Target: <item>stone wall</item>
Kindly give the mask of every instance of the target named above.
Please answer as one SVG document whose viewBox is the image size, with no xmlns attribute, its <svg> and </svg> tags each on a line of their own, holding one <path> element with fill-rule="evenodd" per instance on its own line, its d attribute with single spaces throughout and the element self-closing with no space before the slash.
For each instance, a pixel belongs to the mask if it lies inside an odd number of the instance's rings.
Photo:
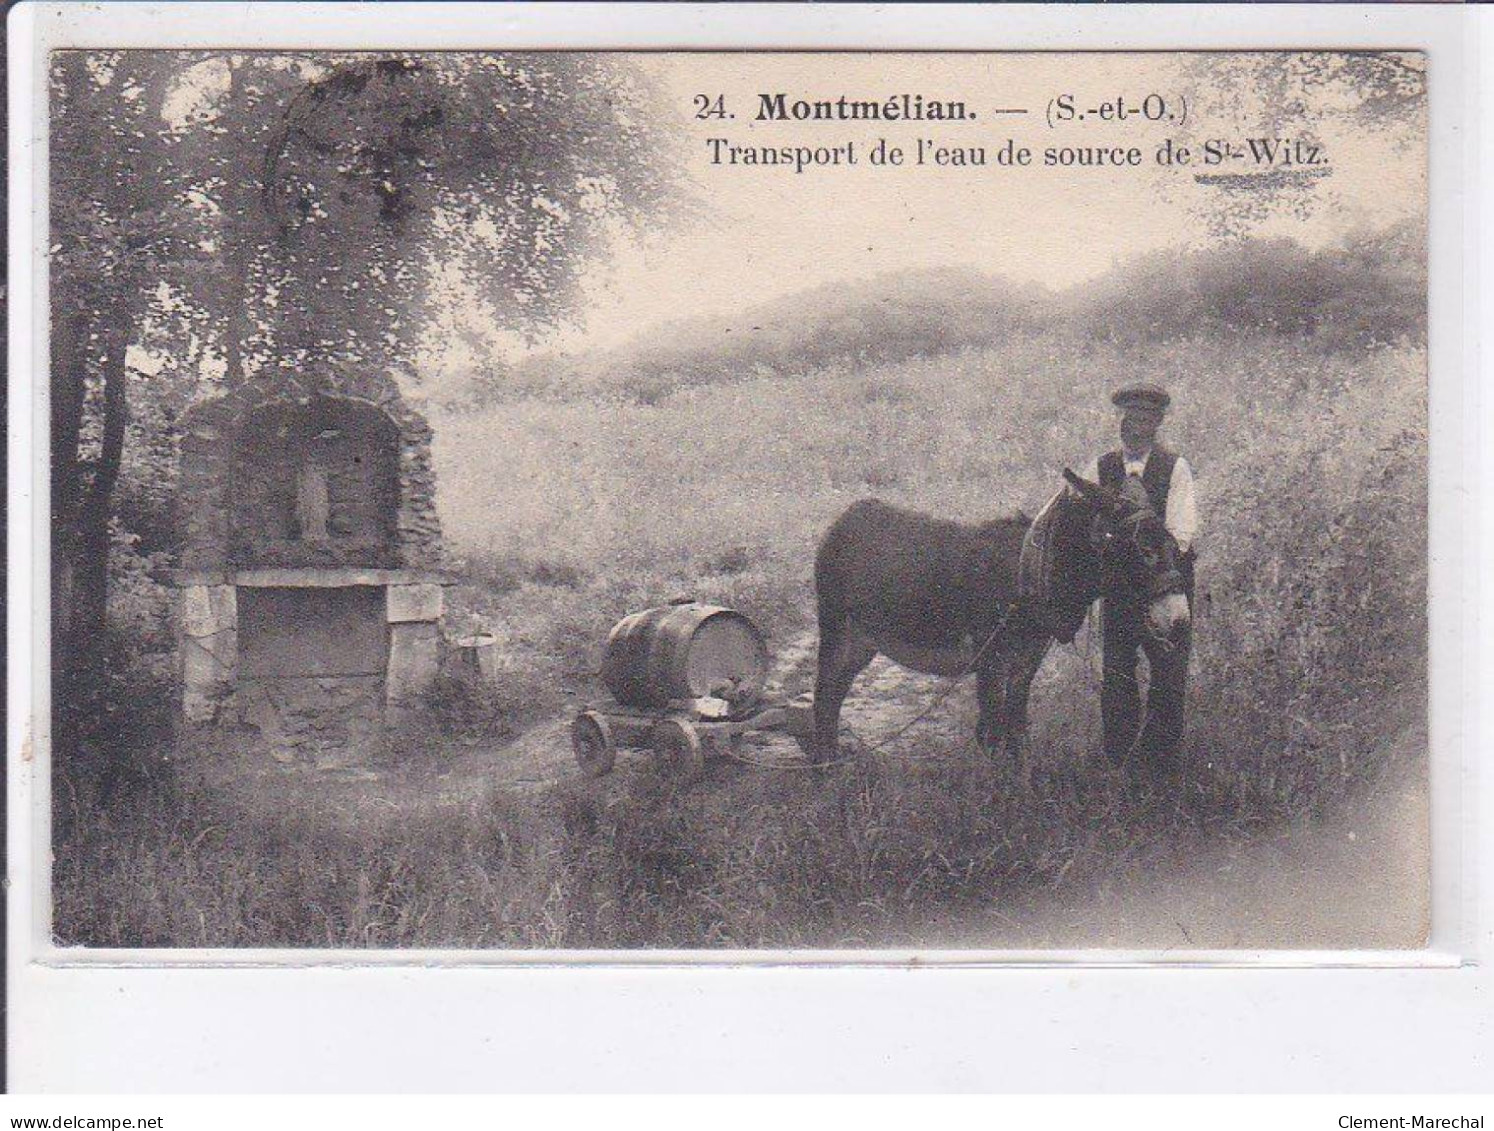
<svg viewBox="0 0 1494 1131">
<path fill-rule="evenodd" d="M 253 741 L 278 762 L 335 769 L 365 761 L 382 750 L 383 678 L 376 676 L 326 676 L 315 678 L 259 678 L 243 680 L 232 700 L 233 723 L 250 731 Z"/>
<path fill-rule="evenodd" d="M 237 566 L 364 566 L 394 568 L 400 565 L 397 536 L 399 436 L 392 422 L 376 409 L 358 403 L 320 398 L 305 406 L 270 405 L 251 413 L 239 428 L 232 459 L 230 562 Z"/>
<path fill-rule="evenodd" d="M 435 506 L 435 480 L 431 457 L 431 430 L 425 418 L 405 401 L 392 377 L 328 370 L 313 380 L 301 374 L 279 373 L 249 381 L 238 389 L 200 401 L 182 419 L 180 509 L 184 541 L 181 565 L 187 571 L 212 571 L 251 565 L 339 565 L 436 570 L 441 564 L 441 530 Z M 304 449 L 316 436 L 293 430 L 291 442 L 277 450 L 263 435 L 263 425 L 281 426 L 288 414 L 303 413 L 307 425 L 326 417 L 345 422 L 376 412 L 398 450 L 374 459 L 391 458 L 392 465 L 362 466 L 330 458 L 329 490 L 347 501 L 356 497 L 360 475 L 369 507 L 345 518 L 361 529 L 362 535 L 334 537 L 326 544 L 296 546 L 291 537 L 293 486 L 265 470 L 288 476 L 312 454 Z M 370 508 L 384 512 L 392 506 L 391 528 L 377 530 Z"/>
<path fill-rule="evenodd" d="M 189 723 L 209 723 L 218 720 L 222 705 L 233 693 L 238 667 L 237 642 L 237 590 L 234 585 L 189 585 L 178 590 L 178 643 L 183 689 L 182 712 Z"/>
<path fill-rule="evenodd" d="M 430 426 L 402 395 L 393 376 L 325 365 L 313 373 L 283 367 L 203 400 L 182 416 L 179 501 L 184 541 L 178 580 L 183 719 L 193 728 L 251 730 L 278 760 L 329 765 L 362 758 L 379 747 L 384 724 L 417 707 L 437 671 L 442 608 L 440 530 L 436 509 Z"/>
<path fill-rule="evenodd" d="M 183 715 L 188 724 L 252 728 L 272 747 L 304 752 L 315 746 L 361 741 L 383 722 L 397 722 L 415 708 L 438 673 L 444 589 L 425 575 L 384 571 L 268 571 L 241 572 L 237 579 L 255 584 L 184 584 L 178 589 Z"/>
</svg>

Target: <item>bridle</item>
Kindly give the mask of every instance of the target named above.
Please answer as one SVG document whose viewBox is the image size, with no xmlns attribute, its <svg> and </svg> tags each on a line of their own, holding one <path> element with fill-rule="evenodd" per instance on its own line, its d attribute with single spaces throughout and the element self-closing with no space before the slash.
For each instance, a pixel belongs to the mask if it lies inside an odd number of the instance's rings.
<svg viewBox="0 0 1494 1131">
<path fill-rule="evenodd" d="M 1100 529 L 1099 537 L 1091 536 L 1100 557 L 1102 577 L 1113 560 L 1108 557 L 1113 551 L 1117 536 L 1110 528 L 1112 523 L 1123 531 L 1119 539 L 1150 565 L 1154 555 L 1142 543 L 1142 532 L 1148 520 L 1156 522 L 1164 537 L 1169 537 L 1151 508 L 1138 507 L 1116 519 L 1109 519 L 1101 512 L 1096 513 L 1096 524 Z M 1149 573 L 1146 596 L 1149 601 L 1185 591 L 1184 580 L 1180 570 L 1173 568 Z"/>
<path fill-rule="evenodd" d="M 1088 536 L 1091 551 L 1096 555 L 1100 597 L 1108 597 L 1113 587 L 1108 583 L 1122 575 L 1114 556 L 1117 540 L 1146 565 L 1145 591 L 1147 600 L 1154 602 L 1169 595 L 1186 593 L 1185 578 L 1177 563 L 1176 543 L 1154 508 L 1119 491 L 1085 480 L 1066 467 L 1062 474 L 1073 494 L 1088 501 L 1092 508 Z M 1154 531 L 1159 536 L 1160 545 L 1149 544 L 1148 533 Z M 1173 548 L 1173 560 L 1169 563 L 1166 556 L 1169 543 Z M 1133 589 L 1125 597 L 1135 600 Z M 1135 558 L 1125 565 L 1131 568 Z"/>
</svg>

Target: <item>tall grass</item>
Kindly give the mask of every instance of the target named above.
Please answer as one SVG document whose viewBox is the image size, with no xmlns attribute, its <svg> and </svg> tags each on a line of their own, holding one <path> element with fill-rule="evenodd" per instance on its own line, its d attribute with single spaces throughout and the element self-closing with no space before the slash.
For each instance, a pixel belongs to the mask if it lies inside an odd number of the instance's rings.
<svg viewBox="0 0 1494 1131">
<path fill-rule="evenodd" d="M 683 390 L 656 405 L 528 400 L 441 422 L 439 449 L 443 518 L 449 542 L 479 575 L 500 563 L 514 584 L 484 611 L 513 638 L 545 652 L 553 642 L 533 639 L 537 626 L 567 623 L 590 638 L 628 609 L 685 593 L 739 603 L 780 635 L 806 623 L 813 547 L 822 529 L 850 502 L 869 493 L 972 521 L 1024 508 L 1030 514 L 1059 486 L 1062 467 L 1079 467 L 1115 438 L 1107 392 L 1126 380 L 1157 379 L 1174 390 L 1177 406 L 1166 439 L 1189 456 L 1199 483 L 1206 526 L 1201 545 L 1206 634 L 1228 642 L 1217 658 L 1238 657 L 1270 632 L 1310 624 L 1318 637 L 1349 635 L 1377 654 L 1399 655 L 1415 638 L 1376 651 L 1364 634 L 1369 611 L 1322 604 L 1358 583 L 1396 589 L 1374 598 L 1387 613 L 1376 625 L 1415 630 L 1424 586 L 1424 353 L 1412 347 L 1331 356 L 1279 339 L 1195 341 L 1129 349 L 1045 335 L 1005 346 L 865 370 L 847 368 Z M 539 567 L 564 570 L 573 583 L 560 588 L 532 578 Z M 722 574 L 711 567 L 726 558 L 738 567 Z M 1283 609 L 1283 593 L 1303 608 Z"/>
<path fill-rule="evenodd" d="M 246 819 L 242 809 L 202 790 L 157 783 L 135 794 L 129 807 L 111 807 L 74 826 L 59 849 L 53 879 L 55 929 L 60 941 L 122 947 L 220 947 L 553 946 L 566 941 L 562 924 L 548 913 L 556 870 L 547 852 L 542 815 L 501 796 L 419 815 L 412 821 L 367 818 L 350 827 L 345 816 L 306 800 Z"/>
<path fill-rule="evenodd" d="M 1204 517 L 1187 774 L 1175 787 L 1140 795 L 1094 765 L 1097 691 L 1082 655 L 1057 649 L 1040 680 L 1033 712 L 1037 776 L 1030 795 L 967 743 L 968 717 L 823 774 L 756 772 L 726 763 L 688 787 L 631 764 L 601 783 L 578 781 L 350 820 L 310 804 L 245 823 L 225 799 L 159 777 L 98 818 L 67 823 L 54 876 L 59 937 L 93 945 L 848 946 L 962 939 L 960 922 L 1061 885 L 1110 885 L 1188 845 L 1326 811 L 1387 771 L 1387 735 L 1415 718 L 1425 688 L 1425 353 L 1411 345 L 1332 353 L 1277 335 L 1208 337 L 1132 346 L 1043 332 L 954 353 L 683 385 L 653 398 L 531 396 L 436 422 L 445 536 L 470 582 L 456 598 L 456 617 L 482 616 L 524 676 L 525 701 L 535 714 L 565 710 L 563 691 L 594 692 L 598 642 L 619 615 L 684 593 L 744 608 L 779 645 L 812 628 L 811 558 L 817 535 L 848 502 L 869 493 L 972 520 L 1037 505 L 1114 436 L 1106 393 L 1125 380 L 1161 380 L 1176 397 L 1168 438 L 1195 466 Z"/>
</svg>

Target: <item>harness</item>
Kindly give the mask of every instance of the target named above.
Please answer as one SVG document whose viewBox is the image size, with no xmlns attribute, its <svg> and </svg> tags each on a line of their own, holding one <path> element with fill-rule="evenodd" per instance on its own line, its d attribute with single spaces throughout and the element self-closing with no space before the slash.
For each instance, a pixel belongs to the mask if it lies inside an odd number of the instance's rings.
<svg viewBox="0 0 1494 1131">
<path fill-rule="evenodd" d="M 731 750 L 727 755 L 733 760 L 766 769 L 789 770 L 818 770 L 853 762 L 896 741 L 939 707 L 952 694 L 961 681 L 978 668 L 982 659 L 1008 628 L 1014 616 L 1024 609 L 1040 609 L 1043 626 L 1060 642 L 1072 644 L 1091 607 L 1090 601 L 1078 608 L 1070 623 L 1054 603 L 1057 560 L 1056 532 L 1057 520 L 1067 490 L 1061 489 L 1046 502 L 1023 535 L 1017 571 L 1017 600 L 1004 606 L 997 623 L 960 673 L 950 678 L 914 717 L 870 746 L 863 746 L 857 755 L 814 764 L 784 764 L 749 758 Z M 1170 571 L 1153 580 L 1151 597 L 1181 590 L 1182 577 L 1177 571 Z M 1122 526 L 1130 526 L 1129 538 L 1136 540 L 1140 525 L 1150 514 L 1143 509 L 1120 519 Z M 1166 463 L 1163 501 L 1174 458 Z M 1148 464 L 1148 472 L 1156 461 L 1155 456 Z"/>
<path fill-rule="evenodd" d="M 1056 639 L 1066 643 L 1072 641 L 1083 621 L 1085 605 L 1073 610 L 1063 610 L 1056 602 L 1056 575 L 1058 560 L 1056 541 L 1057 519 L 1065 492 L 1060 489 L 1041 509 L 1024 536 L 1019 556 L 1017 586 L 1019 601 L 1029 606 L 1042 610 L 1042 621 Z"/>
</svg>

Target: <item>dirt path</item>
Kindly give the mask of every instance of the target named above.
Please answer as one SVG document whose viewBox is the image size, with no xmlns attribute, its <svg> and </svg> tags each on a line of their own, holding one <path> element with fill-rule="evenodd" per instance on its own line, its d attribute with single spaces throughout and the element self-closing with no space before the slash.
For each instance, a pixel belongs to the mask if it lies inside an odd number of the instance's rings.
<svg viewBox="0 0 1494 1131">
<path fill-rule="evenodd" d="M 935 736 L 950 741 L 968 741 L 974 730 L 973 680 L 964 681 L 922 718 L 907 726 L 947 688 L 947 679 L 912 672 L 879 655 L 860 675 L 843 708 L 842 721 L 862 743 L 872 747 L 888 740 L 913 742 Z M 552 783 L 576 776 L 569 740 L 570 714 L 535 726 L 501 749 L 487 754 L 496 786 L 520 788 Z M 766 692 L 769 697 L 790 698 L 813 687 L 818 633 L 812 630 L 800 633 L 775 650 L 775 662 L 767 679 Z M 1083 655 L 1073 650 L 1054 651 L 1034 685 L 1034 719 L 1042 718 L 1041 700 L 1082 675 Z M 793 742 L 764 740 L 760 746 L 790 760 L 799 756 Z"/>
<path fill-rule="evenodd" d="M 947 681 L 906 670 L 879 656 L 858 679 L 843 712 L 844 721 L 862 742 L 872 745 L 897 732 L 918 714 L 945 686 Z M 531 728 L 498 753 L 495 785 L 518 788 L 552 783 L 576 776 L 577 770 L 570 754 L 569 715 Z M 766 691 L 770 697 L 792 697 L 813 687 L 817 634 L 812 631 L 801 633 L 777 650 L 775 663 L 769 674 Z M 909 739 L 934 735 L 951 738 L 967 733 L 974 714 L 968 703 L 969 687 L 960 687 L 941 705 L 905 733 Z M 800 757 L 796 743 L 764 737 L 756 745 L 760 753 L 771 760 L 794 760 Z"/>
<path fill-rule="evenodd" d="M 1429 811 L 1424 768 L 1425 730 L 1413 725 L 1392 738 L 1386 760 L 1400 770 L 1330 821 L 1278 829 L 1266 835 L 1176 857 L 1147 872 L 1109 881 L 1104 891 L 1070 882 L 1030 898 L 1026 904 L 991 908 L 977 920 L 930 924 L 924 933 L 927 946 L 1022 949 L 1142 948 L 1149 949 L 1411 947 L 1422 945 L 1429 920 Z M 378 820 L 400 821 L 415 811 L 482 804 L 495 794 L 520 795 L 579 777 L 570 751 L 569 712 L 532 727 L 507 744 L 457 750 L 439 764 L 330 773 L 265 766 L 238 785 L 247 805 L 316 808 L 324 820 L 354 827 Z M 899 745 L 934 737 L 950 743 L 969 740 L 975 711 L 969 681 L 901 734 L 947 683 L 910 672 L 878 657 L 858 679 L 842 719 L 862 742 L 873 746 L 891 738 L 886 755 L 896 758 Z M 1034 688 L 1035 747 L 1053 758 L 1078 757 L 1093 735 L 1043 733 L 1043 697 L 1069 695 L 1086 679 L 1083 647 L 1055 651 Z M 778 648 L 769 693 L 791 696 L 812 686 L 816 635 L 807 631 Z M 752 776 L 772 770 L 723 766 L 701 789 L 752 790 Z M 768 762 L 802 757 L 788 738 L 763 738 L 756 749 Z"/>
<path fill-rule="evenodd" d="M 862 743 L 869 746 L 934 737 L 966 743 L 973 737 L 976 713 L 973 677 L 962 681 L 951 692 L 947 678 L 917 674 L 879 655 L 858 677 L 842 709 L 842 721 Z M 1032 715 L 1037 748 L 1052 745 L 1042 728 L 1044 699 L 1084 681 L 1085 645 L 1052 650 L 1034 682 Z M 813 688 L 817 636 L 812 630 L 797 637 L 782 651 L 769 686 L 780 686 L 790 695 Z M 1098 704 L 1098 682 L 1094 698 Z"/>
<path fill-rule="evenodd" d="M 1045 894 L 1026 906 L 995 911 L 986 921 L 961 928 L 943 924 L 942 945 L 1025 948 L 1252 949 L 1414 948 L 1424 945 L 1430 922 L 1429 855 L 1430 813 L 1424 756 L 1427 741 L 1424 725 L 1412 725 L 1391 738 L 1386 760 L 1397 769 L 1378 788 L 1326 822 L 1296 825 L 1250 840 L 1223 844 L 1103 891 L 1068 889 Z M 844 718 L 861 741 L 874 744 L 897 732 L 945 686 L 945 681 L 912 673 L 879 656 L 860 677 L 844 708 Z M 909 739 L 936 734 L 956 741 L 968 739 L 975 715 L 969 688 L 962 687 L 906 733 Z M 1082 639 L 1079 647 L 1054 651 L 1034 687 L 1034 719 L 1041 719 L 1040 700 L 1085 678 L 1086 653 Z M 790 645 L 791 670 L 776 674 L 793 692 L 795 680 L 812 682 L 813 633 Z"/>
<path fill-rule="evenodd" d="M 938 926 L 940 945 L 1025 948 L 1264 949 L 1327 949 L 1352 946 L 1411 948 L 1422 945 L 1429 924 L 1429 807 L 1425 775 L 1415 771 L 1426 748 L 1425 728 L 1412 725 L 1392 738 L 1387 760 L 1400 770 L 1330 821 L 1286 827 L 1250 840 L 1230 842 L 1127 879 L 1106 890 L 1064 888 L 1040 894 L 1024 906 L 1000 908 L 981 922 Z M 843 710 L 844 721 L 862 742 L 873 745 L 895 735 L 947 685 L 943 679 L 918 675 L 878 657 L 859 678 Z M 521 784 L 573 776 L 565 719 L 530 730 L 505 752 L 503 777 Z M 954 742 L 968 739 L 975 718 L 970 687 L 962 686 L 893 743 L 935 736 Z M 812 686 L 816 634 L 807 631 L 778 650 L 769 690 L 791 696 Z M 1086 652 L 1082 646 L 1054 652 L 1034 688 L 1034 718 L 1043 718 L 1039 702 L 1085 678 Z"/>
<path fill-rule="evenodd" d="M 1301 824 L 1177 857 L 1167 865 L 1123 880 L 1107 890 L 1064 888 L 1039 894 L 1026 905 L 999 909 L 980 922 L 938 925 L 938 945 L 1016 948 L 1255 949 L 1414 948 L 1424 944 L 1430 920 L 1428 791 L 1424 771 L 1425 729 L 1413 724 L 1390 738 L 1386 761 L 1396 769 L 1378 787 L 1326 822 Z M 969 739 L 975 711 L 969 686 L 962 686 L 904 733 L 897 733 L 947 685 L 944 680 L 907 671 L 879 656 L 859 678 L 843 712 L 844 721 L 864 744 L 935 737 L 955 742 Z M 792 695 L 813 685 L 815 635 L 801 634 L 781 649 L 769 682 L 772 691 Z M 1034 718 L 1041 721 L 1044 696 L 1070 694 L 1090 660 L 1081 639 L 1080 647 L 1054 651 L 1034 688 Z M 542 752 L 548 742 L 553 756 L 555 736 L 546 729 L 523 742 L 522 764 L 563 776 L 571 771 Z M 1063 736 L 1050 735 L 1036 745 L 1052 749 Z"/>
<path fill-rule="evenodd" d="M 1378 788 L 1326 822 L 1300 824 L 1182 858 L 1105 891 L 1064 889 L 1037 897 L 1028 905 L 994 914 L 956 945 L 1021 948 L 1255 949 L 1416 948 L 1425 944 L 1430 922 L 1430 813 L 1424 754 L 1428 746 L 1424 725 L 1413 725 L 1390 738 L 1387 762 L 1397 768 Z M 862 741 L 873 742 L 896 731 L 944 685 L 943 680 L 915 675 L 879 657 L 862 676 L 844 710 L 845 718 Z M 968 739 L 975 710 L 963 687 L 907 733 L 909 738 L 936 733 L 954 740 Z M 1035 689 L 1035 701 L 1067 682 L 1086 661 L 1082 650 L 1067 649 L 1049 661 Z"/>
</svg>

